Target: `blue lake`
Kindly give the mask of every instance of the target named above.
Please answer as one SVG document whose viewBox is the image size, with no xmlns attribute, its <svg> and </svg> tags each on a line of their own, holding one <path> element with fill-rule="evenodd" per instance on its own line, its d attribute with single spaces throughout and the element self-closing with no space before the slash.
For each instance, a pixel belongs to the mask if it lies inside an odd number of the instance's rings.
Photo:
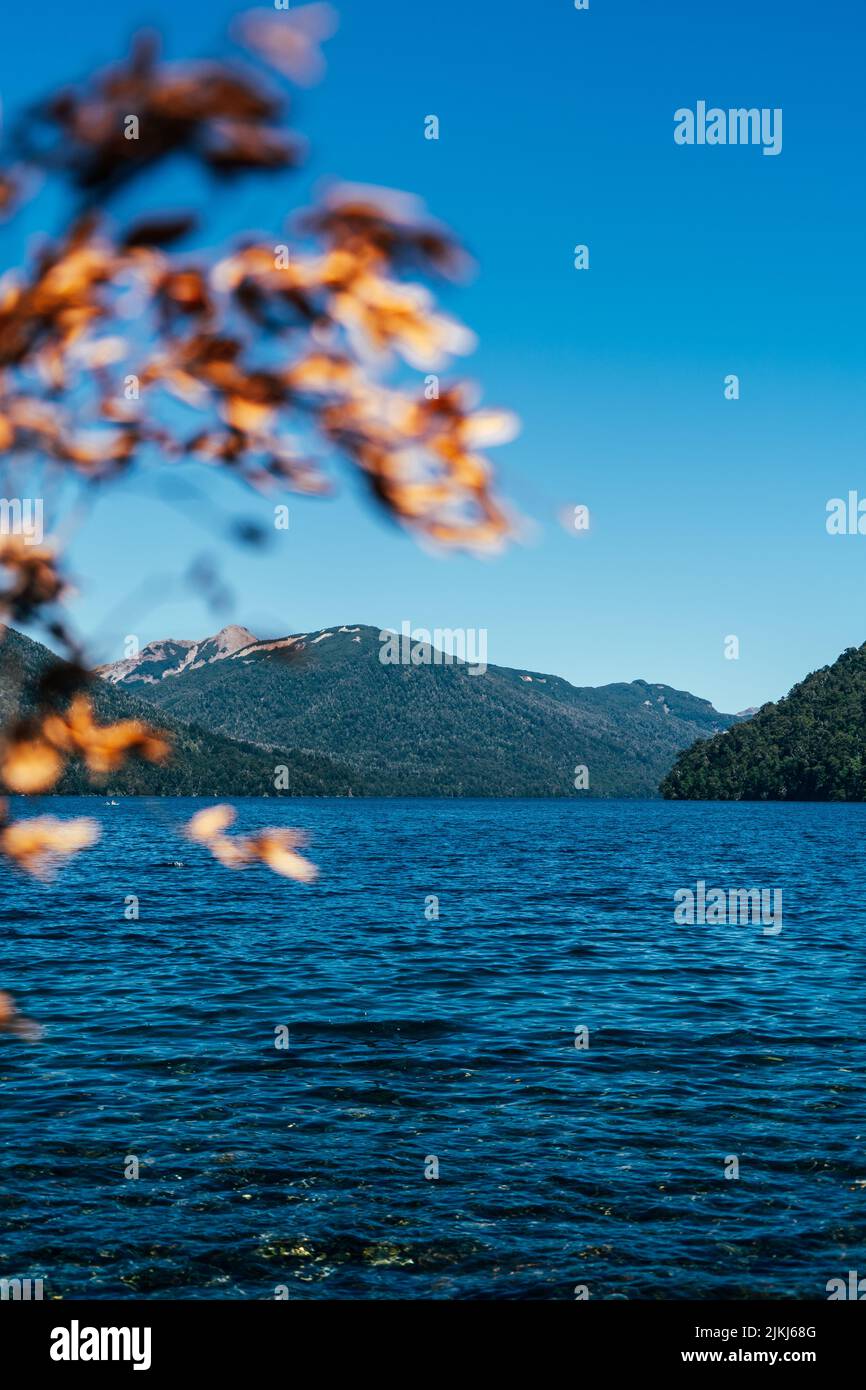
<svg viewBox="0 0 866 1390">
<path fill-rule="evenodd" d="M 272 800 L 238 802 L 240 830 L 272 824 L 306 827 L 321 879 L 311 887 L 285 882 L 261 867 L 233 873 L 175 834 L 201 802 L 128 800 L 113 809 L 95 798 L 46 801 L 38 810 L 98 816 L 103 835 L 47 888 L 0 869 L 0 983 L 46 1031 L 37 1045 L 0 1035 L 0 1277 L 44 1278 L 46 1297 L 272 1298 L 283 1287 L 291 1298 L 573 1298 L 579 1285 L 593 1298 L 826 1298 L 826 1281 L 866 1267 L 866 915 L 862 886 L 866 806 L 578 801 Z M 782 889 L 783 930 L 768 935 L 759 924 L 675 925 L 674 894 L 696 885 Z M 127 895 L 139 898 L 139 920 L 124 918 Z M 431 894 L 439 898 L 439 920 L 424 916 Z"/>
</svg>

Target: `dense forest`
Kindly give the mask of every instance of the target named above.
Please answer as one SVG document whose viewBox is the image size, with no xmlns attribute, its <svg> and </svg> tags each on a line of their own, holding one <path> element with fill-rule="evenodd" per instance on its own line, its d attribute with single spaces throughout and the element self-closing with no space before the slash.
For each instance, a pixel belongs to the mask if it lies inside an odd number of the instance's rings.
<svg viewBox="0 0 866 1390">
<path fill-rule="evenodd" d="M 866 645 L 848 649 L 833 664 L 809 675 L 778 702 L 764 705 L 754 717 L 713 738 L 700 740 L 681 754 L 659 788 L 668 799 L 741 800 L 866 801 Z"/>
<path fill-rule="evenodd" d="M 259 640 L 220 659 L 212 659 L 219 644 L 211 638 L 196 646 L 197 660 L 179 669 L 176 661 L 185 654 L 180 643 L 160 642 L 144 649 L 138 662 L 117 664 L 120 686 L 150 704 L 153 719 L 169 716 L 239 739 L 322 754 L 354 768 L 368 794 L 387 796 L 507 796 L 658 797 L 658 784 L 680 748 L 733 722 L 704 700 L 665 685 L 636 681 L 580 688 L 555 675 L 491 665 L 474 676 L 468 664 L 383 664 L 379 629 L 360 625 L 309 633 L 291 644 Z M 576 790 L 575 767 L 588 767 L 589 786 Z M 165 675 L 166 664 L 174 662 L 177 674 Z"/>
<path fill-rule="evenodd" d="M 56 792 L 65 794 L 160 795 L 183 796 L 345 795 L 362 793 L 364 783 L 356 771 L 319 753 L 265 748 L 207 730 L 207 709 L 201 709 L 202 725 L 189 724 L 154 708 L 124 690 L 95 678 L 88 689 L 98 721 L 105 724 L 135 718 L 166 733 L 174 751 L 169 761 L 158 764 L 130 761 L 96 787 L 79 762 L 73 762 L 56 786 Z M 36 682 L 55 659 L 46 647 L 9 628 L 0 643 L 0 722 L 8 728 L 29 711 Z M 274 768 L 279 765 L 288 769 L 285 790 L 276 790 Z"/>
</svg>

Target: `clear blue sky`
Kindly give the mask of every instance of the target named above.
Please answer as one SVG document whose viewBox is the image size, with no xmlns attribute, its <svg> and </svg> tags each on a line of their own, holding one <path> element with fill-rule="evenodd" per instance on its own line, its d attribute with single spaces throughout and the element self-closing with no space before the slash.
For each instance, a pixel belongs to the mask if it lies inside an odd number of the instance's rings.
<svg viewBox="0 0 866 1390">
<path fill-rule="evenodd" d="M 300 177 L 240 183 L 213 203 L 206 228 L 210 242 L 242 225 L 274 230 L 323 175 L 411 189 L 463 237 L 480 264 L 476 280 L 446 300 L 481 338 L 468 372 L 484 386 L 486 401 L 515 408 L 524 422 L 518 441 L 493 453 L 507 495 L 539 524 L 528 543 L 492 560 L 430 556 L 372 511 L 345 469 L 336 501 L 291 500 L 292 525 L 265 556 L 228 548 L 222 560 L 235 603 L 216 619 L 193 595 L 140 586 L 151 574 L 180 574 L 191 554 L 216 550 L 207 530 L 146 492 L 123 489 L 102 502 L 78 538 L 73 560 L 83 583 L 77 621 L 100 657 L 116 656 L 123 635 L 197 637 L 230 620 L 269 635 L 345 623 L 487 628 L 490 662 L 554 671 L 581 685 L 643 677 L 687 688 L 729 711 L 781 696 L 797 678 L 865 639 L 866 536 L 830 538 L 825 531 L 826 500 L 866 486 L 864 371 L 864 15 L 851 0 L 736 0 L 709 6 L 690 0 L 593 0 L 585 13 L 566 0 L 438 0 L 434 6 L 397 0 L 346 0 L 323 83 L 298 97 L 295 123 L 311 138 L 310 164 Z M 4 110 L 118 53 L 140 18 L 162 29 L 170 57 L 213 51 L 237 5 L 179 0 L 85 0 L 78 6 L 45 0 L 6 11 L 0 72 Z M 673 142 L 673 112 L 703 99 L 711 105 L 783 108 L 784 151 L 769 159 L 756 148 L 681 148 Z M 566 502 L 591 506 L 593 533 L 576 540 L 555 519 Z M 209 471 L 202 484 L 223 505 L 237 494 Z M 574 271 L 572 249 L 580 241 L 590 245 L 591 271 Z M 423 140 L 423 119 L 434 112 L 442 122 L 439 142 Z M 741 400 L 724 400 L 723 378 L 734 371 L 741 379 Z M 179 175 L 166 187 L 181 203 L 196 191 Z M 247 495 L 242 513 L 269 519 L 268 506 Z M 727 633 L 741 640 L 738 662 L 722 655 Z"/>
</svg>

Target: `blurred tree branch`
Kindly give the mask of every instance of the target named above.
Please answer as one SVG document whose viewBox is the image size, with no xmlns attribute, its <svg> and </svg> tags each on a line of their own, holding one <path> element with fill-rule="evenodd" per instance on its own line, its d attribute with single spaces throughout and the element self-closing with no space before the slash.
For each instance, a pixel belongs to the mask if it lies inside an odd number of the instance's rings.
<svg viewBox="0 0 866 1390">
<path fill-rule="evenodd" d="M 284 78 L 303 85 L 320 75 L 319 45 L 336 27 L 330 6 L 314 3 L 289 11 L 253 11 L 234 22 L 233 40 L 271 68 L 270 77 L 239 61 L 164 62 L 155 35 L 140 35 L 126 60 L 33 106 L 12 128 L 0 176 L 0 213 L 13 218 L 47 179 L 66 184 L 72 205 L 67 226 L 26 263 L 0 278 L 0 446 L 5 466 L 45 467 L 61 481 L 73 475 L 84 489 L 107 486 L 148 460 L 171 470 L 194 460 L 228 471 L 257 491 L 325 493 L 331 485 L 314 453 L 322 447 L 346 460 L 384 512 L 421 539 L 444 547 L 483 550 L 503 545 L 514 529 L 493 488 L 491 467 L 480 450 L 513 437 L 517 422 L 506 412 L 478 409 L 468 384 L 440 386 L 434 371 L 474 346 L 472 333 L 438 310 L 424 280 L 459 277 L 467 261 L 454 239 L 410 195 L 339 184 L 293 223 L 294 240 L 246 238 L 216 253 L 178 251 L 201 223 L 187 211 L 118 225 L 108 212 L 114 195 L 181 156 L 222 182 L 246 174 L 268 179 L 300 163 L 304 142 L 287 126 Z M 85 690 L 92 673 L 69 629 L 65 606 L 70 590 L 57 543 L 32 544 L 9 534 L 0 538 L 0 620 L 39 624 L 63 654 L 32 696 L 33 711 L 3 733 L 0 780 L 9 791 L 50 791 L 71 756 L 82 756 L 96 779 L 131 755 L 160 759 L 170 752 L 159 734 L 133 721 L 107 728 L 96 726 Z M 93 821 L 10 821 L 5 803 L 0 810 L 0 851 L 25 871 L 44 874 L 99 833 Z M 273 831 L 246 840 L 202 832 L 200 821 L 190 832 L 228 866 L 264 861 L 289 878 L 310 879 L 312 867 L 295 852 L 296 832 Z M 429 374 L 417 390 L 385 380 L 398 363 Z"/>
</svg>

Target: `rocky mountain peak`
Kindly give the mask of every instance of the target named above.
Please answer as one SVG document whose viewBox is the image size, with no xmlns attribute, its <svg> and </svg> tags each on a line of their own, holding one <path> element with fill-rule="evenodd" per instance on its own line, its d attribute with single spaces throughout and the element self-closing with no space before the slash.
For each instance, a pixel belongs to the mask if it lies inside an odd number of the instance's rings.
<svg viewBox="0 0 866 1390">
<path fill-rule="evenodd" d="M 216 647 L 219 656 L 226 656 L 260 640 L 248 629 L 239 625 L 232 624 L 224 627 L 211 638 L 206 639 L 198 645 L 204 646 L 212 644 Z"/>
</svg>

